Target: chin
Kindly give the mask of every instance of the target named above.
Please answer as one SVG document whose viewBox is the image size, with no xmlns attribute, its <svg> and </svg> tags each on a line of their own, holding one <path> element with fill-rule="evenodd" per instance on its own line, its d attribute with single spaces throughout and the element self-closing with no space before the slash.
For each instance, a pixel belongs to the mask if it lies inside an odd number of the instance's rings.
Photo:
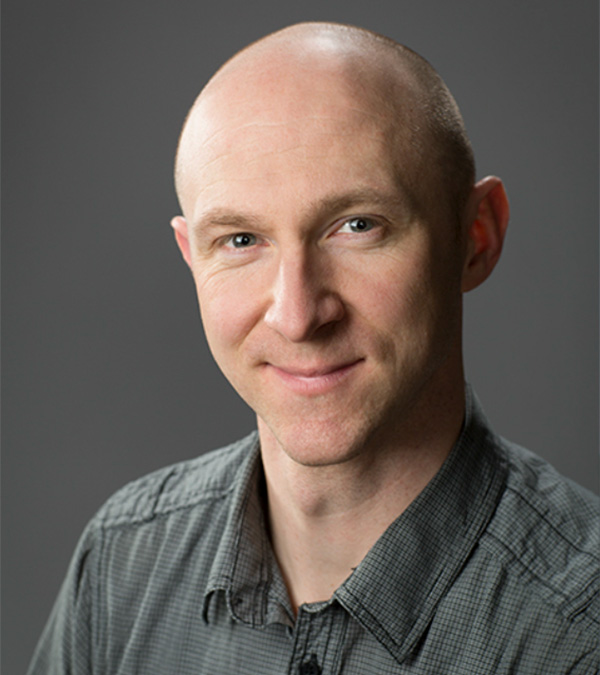
<svg viewBox="0 0 600 675">
<path fill-rule="evenodd" d="M 304 466 L 330 466 L 344 463 L 359 455 L 367 440 L 367 434 L 364 427 L 360 430 L 360 424 L 350 425 L 305 419 L 299 424 L 290 425 L 283 428 L 277 428 L 259 419 L 259 427 L 263 444 L 274 445 L 284 452 L 293 461 Z"/>
</svg>

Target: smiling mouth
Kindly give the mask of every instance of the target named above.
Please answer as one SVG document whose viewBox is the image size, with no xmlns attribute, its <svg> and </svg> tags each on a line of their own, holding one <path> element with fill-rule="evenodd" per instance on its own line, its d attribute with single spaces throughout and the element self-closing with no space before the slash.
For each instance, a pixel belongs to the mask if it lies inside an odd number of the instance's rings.
<svg viewBox="0 0 600 675">
<path fill-rule="evenodd" d="M 268 370 L 274 374 L 276 378 L 289 388 L 297 393 L 307 395 L 315 395 L 322 394 L 340 384 L 350 376 L 364 359 L 359 359 L 349 362 L 312 367 L 298 367 L 278 366 L 267 363 Z"/>
</svg>

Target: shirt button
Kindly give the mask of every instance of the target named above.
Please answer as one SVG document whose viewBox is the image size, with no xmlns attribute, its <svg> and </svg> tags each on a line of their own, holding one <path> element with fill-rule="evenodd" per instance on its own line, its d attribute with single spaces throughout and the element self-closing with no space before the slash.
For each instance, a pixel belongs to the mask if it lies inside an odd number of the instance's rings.
<svg viewBox="0 0 600 675">
<path fill-rule="evenodd" d="M 303 663 L 299 666 L 298 675 L 321 675 L 322 671 L 318 663 L 316 655 L 312 654 L 309 660 Z"/>
</svg>

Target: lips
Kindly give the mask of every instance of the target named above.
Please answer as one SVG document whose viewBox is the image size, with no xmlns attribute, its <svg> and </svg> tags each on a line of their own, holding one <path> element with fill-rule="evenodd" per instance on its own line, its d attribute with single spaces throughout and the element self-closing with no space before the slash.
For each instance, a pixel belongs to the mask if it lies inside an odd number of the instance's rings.
<svg viewBox="0 0 600 675">
<path fill-rule="evenodd" d="M 309 378 L 320 377 L 348 367 L 357 362 L 355 360 L 354 362 L 350 362 L 331 365 L 326 365 L 314 367 L 305 367 L 273 366 L 292 376 L 298 377 Z"/>
<path fill-rule="evenodd" d="M 297 366 L 266 364 L 269 373 L 288 388 L 298 393 L 306 395 L 316 395 L 325 393 L 340 384 L 356 371 L 363 359 L 331 364 L 323 364 L 308 366 Z"/>
</svg>

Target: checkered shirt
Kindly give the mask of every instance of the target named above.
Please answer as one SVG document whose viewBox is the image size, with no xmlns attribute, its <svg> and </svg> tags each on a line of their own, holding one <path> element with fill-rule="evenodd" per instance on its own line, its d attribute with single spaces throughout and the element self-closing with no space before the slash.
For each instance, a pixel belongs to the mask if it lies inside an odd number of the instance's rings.
<svg viewBox="0 0 600 675">
<path fill-rule="evenodd" d="M 264 479 L 256 433 L 228 447 L 157 472 L 127 486 L 110 499 L 86 528 L 30 667 L 29 675 L 280 675 L 495 674 L 550 675 L 598 673 L 600 519 L 597 499 L 560 476 L 542 459 L 494 435 L 469 389 L 467 415 L 461 436 L 442 468 L 418 497 L 387 530 L 329 601 L 303 605 L 295 618 L 267 534 L 263 504 Z"/>
</svg>

